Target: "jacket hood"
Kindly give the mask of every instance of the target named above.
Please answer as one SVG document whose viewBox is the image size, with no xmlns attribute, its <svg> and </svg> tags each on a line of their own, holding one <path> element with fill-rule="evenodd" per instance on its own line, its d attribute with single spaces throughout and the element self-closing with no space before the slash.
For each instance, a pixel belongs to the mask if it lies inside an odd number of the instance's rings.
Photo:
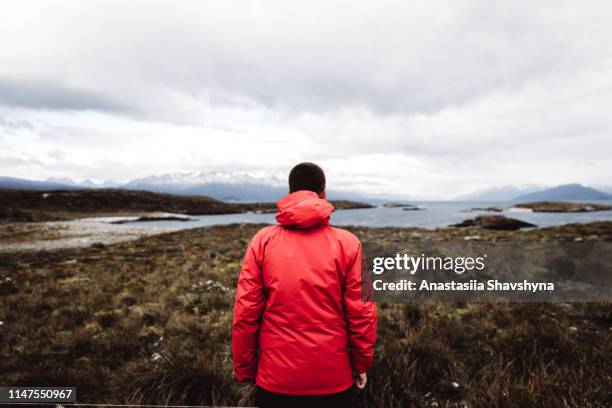
<svg viewBox="0 0 612 408">
<path fill-rule="evenodd" d="M 308 228 L 320 224 L 328 224 L 330 216 L 334 209 L 333 205 L 326 200 L 321 198 L 314 192 L 306 190 L 300 190 L 287 195 L 277 202 L 278 211 L 276 215 L 276 219 L 281 225 L 302 228 Z"/>
</svg>

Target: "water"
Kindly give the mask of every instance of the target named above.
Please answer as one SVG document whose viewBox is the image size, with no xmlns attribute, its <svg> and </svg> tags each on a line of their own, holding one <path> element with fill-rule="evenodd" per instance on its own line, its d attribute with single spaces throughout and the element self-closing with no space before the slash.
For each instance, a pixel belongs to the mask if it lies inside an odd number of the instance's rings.
<svg viewBox="0 0 612 408">
<path fill-rule="evenodd" d="M 352 225 L 380 227 L 384 226 L 397 227 L 419 227 L 430 228 L 443 227 L 461 222 L 466 219 L 475 217 L 480 214 L 497 214 L 525 221 L 541 227 L 555 226 L 571 223 L 586 223 L 596 221 L 612 221 L 612 211 L 606 211 L 583 213 L 536 213 L 514 210 L 498 212 L 468 211 L 474 207 L 484 207 L 506 205 L 511 205 L 497 202 L 410 202 L 424 209 L 420 211 L 405 211 L 401 208 L 386 208 L 381 206 L 369 209 L 338 210 L 333 213 L 331 219 L 331 224 L 341 226 Z M 185 229 L 205 226 L 238 223 L 263 223 L 276 224 L 274 214 L 243 213 L 235 214 L 193 216 L 194 220 L 185 222 L 177 221 L 153 221 L 136 223 L 140 227 L 156 227 L 176 229 Z M 602 201 L 598 204 L 612 204 L 612 200 L 607 202 Z"/>
</svg>

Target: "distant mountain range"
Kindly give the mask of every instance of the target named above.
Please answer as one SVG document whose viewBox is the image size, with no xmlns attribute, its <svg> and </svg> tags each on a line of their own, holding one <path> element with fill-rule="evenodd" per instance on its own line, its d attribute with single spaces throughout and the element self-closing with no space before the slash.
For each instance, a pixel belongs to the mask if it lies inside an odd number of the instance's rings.
<svg viewBox="0 0 612 408">
<path fill-rule="evenodd" d="M 53 183 L 69 187 L 84 188 L 115 188 L 119 187 L 123 184 L 112 181 L 107 181 L 100 183 L 96 183 L 90 180 L 86 180 L 79 182 L 73 180 L 68 178 L 50 178 L 44 181 L 38 183 Z"/>
<path fill-rule="evenodd" d="M 484 189 L 468 194 L 457 197 L 456 200 L 461 201 L 511 201 L 516 197 L 522 195 L 539 191 L 547 188 L 542 186 L 527 184 L 528 185 L 516 186 L 508 185 Z"/>
<path fill-rule="evenodd" d="M 0 188 L 44 190 L 98 188 L 118 188 L 130 190 L 140 190 L 181 195 L 202 195 L 230 202 L 274 202 L 287 193 L 286 180 L 268 175 L 241 171 L 225 172 L 217 171 L 190 173 L 175 173 L 136 179 L 126 183 L 118 183 L 110 181 L 102 183 L 95 183 L 91 181 L 76 182 L 70 179 L 49 179 L 45 181 L 38 181 L 0 176 Z M 512 201 L 521 202 L 554 200 L 558 201 L 587 200 L 612 200 L 612 187 L 596 189 L 578 184 L 568 184 L 550 188 L 534 185 L 511 186 L 511 185 L 485 189 L 455 198 L 459 201 Z M 333 200 L 348 200 L 378 203 L 395 200 L 410 201 L 405 198 L 385 197 L 361 194 L 357 192 L 330 190 L 327 197 Z"/>
<path fill-rule="evenodd" d="M 45 181 L 37 181 L 17 178 L 7 177 L 0 177 L 0 188 L 13 189 L 20 189 L 43 190 L 66 189 L 84 188 L 57 182 L 51 180 Z"/>
<path fill-rule="evenodd" d="M 612 196 L 609 192 L 596 189 L 578 184 L 566 184 L 550 188 L 535 185 L 513 186 L 504 186 L 480 190 L 470 194 L 457 197 L 456 200 L 463 201 L 512 201 L 519 202 L 542 201 L 565 201 L 612 200 Z M 611 192 L 612 188 L 605 188 Z"/>
<path fill-rule="evenodd" d="M 151 191 L 182 195 L 204 195 L 225 201 L 274 201 L 286 194 L 287 189 L 284 185 L 287 181 L 261 174 L 253 174 L 243 171 L 224 172 L 218 171 L 209 172 L 189 173 L 175 173 L 136 179 L 121 186 L 126 189 Z"/>
<path fill-rule="evenodd" d="M 7 177 L 0 177 L 0 188 L 44 190 L 104 188 L 117 188 L 129 190 L 139 190 L 180 195 L 202 195 L 229 202 L 275 202 L 287 193 L 287 180 L 260 174 L 253 174 L 242 171 L 226 172 L 213 171 L 197 173 L 175 173 L 136 179 L 126 183 L 117 183 L 113 182 L 95 183 L 90 181 L 76 182 L 70 179 L 60 179 L 54 178 L 43 181 L 37 181 Z M 327 195 L 330 200 L 378 201 L 384 200 L 365 196 L 355 192 L 330 190 Z"/>
<path fill-rule="evenodd" d="M 590 187 L 586 187 L 579 184 L 566 184 L 544 190 L 516 196 L 512 201 L 528 202 L 533 201 L 558 201 L 577 200 L 581 201 L 596 200 L 612 200 L 612 194 L 607 193 Z"/>
</svg>

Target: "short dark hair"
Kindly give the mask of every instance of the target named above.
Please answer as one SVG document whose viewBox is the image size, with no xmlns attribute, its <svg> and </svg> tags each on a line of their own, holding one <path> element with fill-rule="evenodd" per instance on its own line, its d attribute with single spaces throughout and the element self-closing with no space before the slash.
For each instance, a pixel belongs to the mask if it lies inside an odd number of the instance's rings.
<svg viewBox="0 0 612 408">
<path fill-rule="evenodd" d="M 325 190 L 326 184 L 325 174 L 319 166 L 310 162 L 304 162 L 294 166 L 289 175 L 289 187 L 290 193 L 301 190 L 309 190 L 317 193 L 321 193 Z"/>
</svg>

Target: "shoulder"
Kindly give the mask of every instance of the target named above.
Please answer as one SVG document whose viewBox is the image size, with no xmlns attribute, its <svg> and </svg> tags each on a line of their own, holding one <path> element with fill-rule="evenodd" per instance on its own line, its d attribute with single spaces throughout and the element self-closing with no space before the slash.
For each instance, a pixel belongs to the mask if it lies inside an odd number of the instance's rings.
<svg viewBox="0 0 612 408">
<path fill-rule="evenodd" d="M 274 235 L 280 226 L 276 225 L 271 225 L 261 229 L 252 237 L 251 241 L 251 245 L 258 244 L 265 242 L 272 236 Z"/>
<path fill-rule="evenodd" d="M 358 258 L 361 251 L 361 243 L 358 237 L 354 234 L 344 229 L 335 227 L 330 227 L 337 241 L 340 252 L 339 254 L 344 261 L 345 268 L 351 268 L 354 263 Z"/>
<path fill-rule="evenodd" d="M 351 248 L 355 248 L 360 247 L 361 243 L 358 237 L 352 233 L 344 229 L 330 226 L 330 228 L 333 233 L 341 243 L 347 247 Z"/>
<path fill-rule="evenodd" d="M 259 230 L 251 239 L 248 245 L 247 250 L 247 257 L 250 253 L 257 260 L 261 260 L 265 251 L 265 249 L 272 236 L 275 235 L 276 227 L 278 226 L 268 226 Z"/>
</svg>

